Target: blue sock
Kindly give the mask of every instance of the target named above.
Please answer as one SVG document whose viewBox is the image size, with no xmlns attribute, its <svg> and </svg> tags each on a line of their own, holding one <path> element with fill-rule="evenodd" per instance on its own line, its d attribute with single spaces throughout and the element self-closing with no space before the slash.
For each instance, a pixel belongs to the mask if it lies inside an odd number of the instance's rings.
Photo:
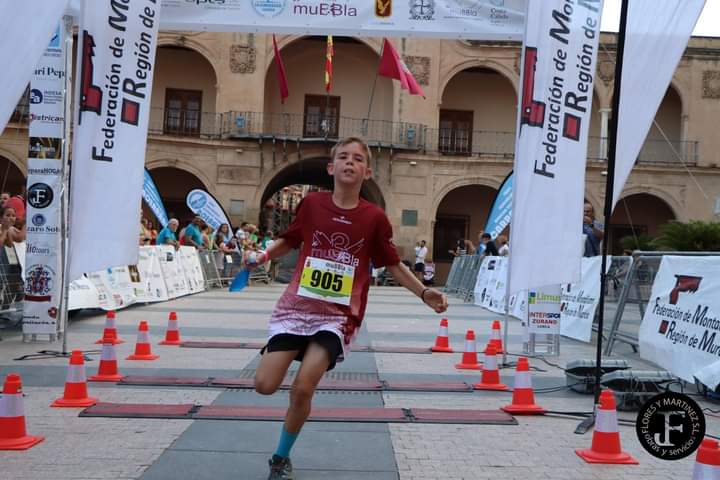
<svg viewBox="0 0 720 480">
<path fill-rule="evenodd" d="M 283 426 L 278 446 L 276 450 L 275 455 L 279 456 L 283 458 L 289 458 L 290 451 L 292 448 L 300 432 L 294 433 L 287 432 L 283 424 Z"/>
</svg>

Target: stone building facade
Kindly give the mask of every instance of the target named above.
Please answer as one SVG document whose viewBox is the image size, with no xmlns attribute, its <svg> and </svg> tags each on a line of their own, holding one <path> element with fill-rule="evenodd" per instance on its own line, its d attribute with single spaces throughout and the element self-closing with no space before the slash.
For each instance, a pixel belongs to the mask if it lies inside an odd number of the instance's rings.
<svg viewBox="0 0 720 480">
<path fill-rule="evenodd" d="M 392 80 L 376 76 L 382 38 L 335 38 L 334 87 L 329 97 L 324 90 L 325 37 L 277 36 L 289 83 L 290 97 L 281 105 L 271 35 L 166 31 L 161 34 L 156 58 L 149 137 L 145 163 L 155 178 L 168 210 L 181 217 L 188 214 L 183 198 L 191 188 L 204 188 L 216 196 L 234 221 L 267 222 L 277 205 L 275 193 L 295 184 L 330 185 L 324 169 L 335 137 L 362 135 L 372 144 L 374 177 L 362 191 L 366 197 L 384 207 L 394 227 L 396 243 L 408 259 L 417 240 L 427 239 L 441 278 L 449 262 L 448 251 L 459 237 L 475 239 L 484 226 L 495 192 L 512 168 L 520 57 L 520 44 L 420 39 L 391 39 L 426 93 L 426 98 L 411 96 Z M 720 136 L 716 133 L 720 119 L 720 39 L 692 38 L 675 73 L 639 159 L 610 223 L 614 249 L 625 234 L 656 233 L 658 226 L 670 220 L 713 219 L 720 190 Z M 614 74 L 615 35 L 603 34 L 595 84 L 586 179 L 586 198 L 601 212 L 604 191 L 606 142 Z M 27 128 L 20 102 L 18 114 L 0 138 L 0 170 L 5 170 L 4 189 L 18 190 L 26 172 Z"/>
</svg>

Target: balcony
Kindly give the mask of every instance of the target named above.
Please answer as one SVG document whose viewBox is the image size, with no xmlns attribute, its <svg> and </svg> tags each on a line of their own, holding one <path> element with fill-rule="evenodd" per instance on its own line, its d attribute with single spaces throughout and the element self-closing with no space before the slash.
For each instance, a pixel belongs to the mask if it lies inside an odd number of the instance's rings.
<svg viewBox="0 0 720 480">
<path fill-rule="evenodd" d="M 475 156 L 489 155 L 510 158 L 514 157 L 515 136 L 514 132 L 484 131 L 473 131 L 458 129 L 440 128 L 442 129 L 427 129 L 424 138 L 423 150 L 429 152 L 438 152 L 444 155 Z"/>
<path fill-rule="evenodd" d="M 419 150 L 423 143 L 424 126 L 420 124 L 356 118 L 307 114 L 271 114 L 255 112 L 226 112 L 223 121 L 223 136 L 239 139 L 254 139 L 273 138 L 280 141 L 307 142 L 333 142 L 348 136 L 363 136 L 371 146 L 400 149 Z"/>
<path fill-rule="evenodd" d="M 643 145 L 638 158 L 638 164 L 646 165 L 669 166 L 676 165 L 697 166 L 699 159 L 699 141 L 686 141 L 672 140 L 669 142 L 663 139 L 647 139 Z M 603 162 L 607 160 L 607 153 L 608 145 L 607 138 L 595 137 L 590 137 L 588 141 L 588 159 L 592 161 L 599 161 Z"/>
</svg>

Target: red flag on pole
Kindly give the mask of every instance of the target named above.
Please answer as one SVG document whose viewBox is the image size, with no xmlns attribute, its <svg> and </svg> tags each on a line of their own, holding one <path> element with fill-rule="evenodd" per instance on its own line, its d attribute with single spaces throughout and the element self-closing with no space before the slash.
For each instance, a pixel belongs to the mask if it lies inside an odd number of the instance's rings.
<svg viewBox="0 0 720 480">
<path fill-rule="evenodd" d="M 274 52 L 277 69 L 277 73 L 278 81 L 280 92 L 281 103 L 284 103 L 285 99 L 289 96 L 289 92 L 286 74 L 285 69 L 277 44 L 276 39 L 273 33 L 273 42 Z"/>
<path fill-rule="evenodd" d="M 401 88 L 408 91 L 411 95 L 420 95 L 425 98 L 424 92 L 417 82 L 414 77 L 396 50 L 388 40 L 384 39 L 382 51 L 382 56 L 379 67 L 378 74 L 387 77 L 396 79 L 400 81 Z"/>
<path fill-rule="evenodd" d="M 333 72 L 333 54 L 334 56 L 333 40 L 332 36 L 327 36 L 326 58 L 325 67 L 325 88 L 328 93 L 332 90 Z"/>
</svg>

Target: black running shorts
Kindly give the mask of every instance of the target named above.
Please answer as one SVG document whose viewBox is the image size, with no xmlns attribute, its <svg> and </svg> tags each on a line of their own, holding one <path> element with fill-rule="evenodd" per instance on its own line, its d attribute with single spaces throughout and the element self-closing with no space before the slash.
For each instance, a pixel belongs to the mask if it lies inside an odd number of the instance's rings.
<svg viewBox="0 0 720 480">
<path fill-rule="evenodd" d="M 342 346 L 339 338 L 335 333 L 328 331 L 321 331 L 309 336 L 284 333 L 275 335 L 270 339 L 265 347 L 261 351 L 261 355 L 265 352 L 284 351 L 298 350 L 295 360 L 302 362 L 306 350 L 310 343 L 315 343 L 325 348 L 328 353 L 330 361 L 328 371 L 332 370 L 336 365 L 337 359 L 343 352 Z"/>
</svg>

